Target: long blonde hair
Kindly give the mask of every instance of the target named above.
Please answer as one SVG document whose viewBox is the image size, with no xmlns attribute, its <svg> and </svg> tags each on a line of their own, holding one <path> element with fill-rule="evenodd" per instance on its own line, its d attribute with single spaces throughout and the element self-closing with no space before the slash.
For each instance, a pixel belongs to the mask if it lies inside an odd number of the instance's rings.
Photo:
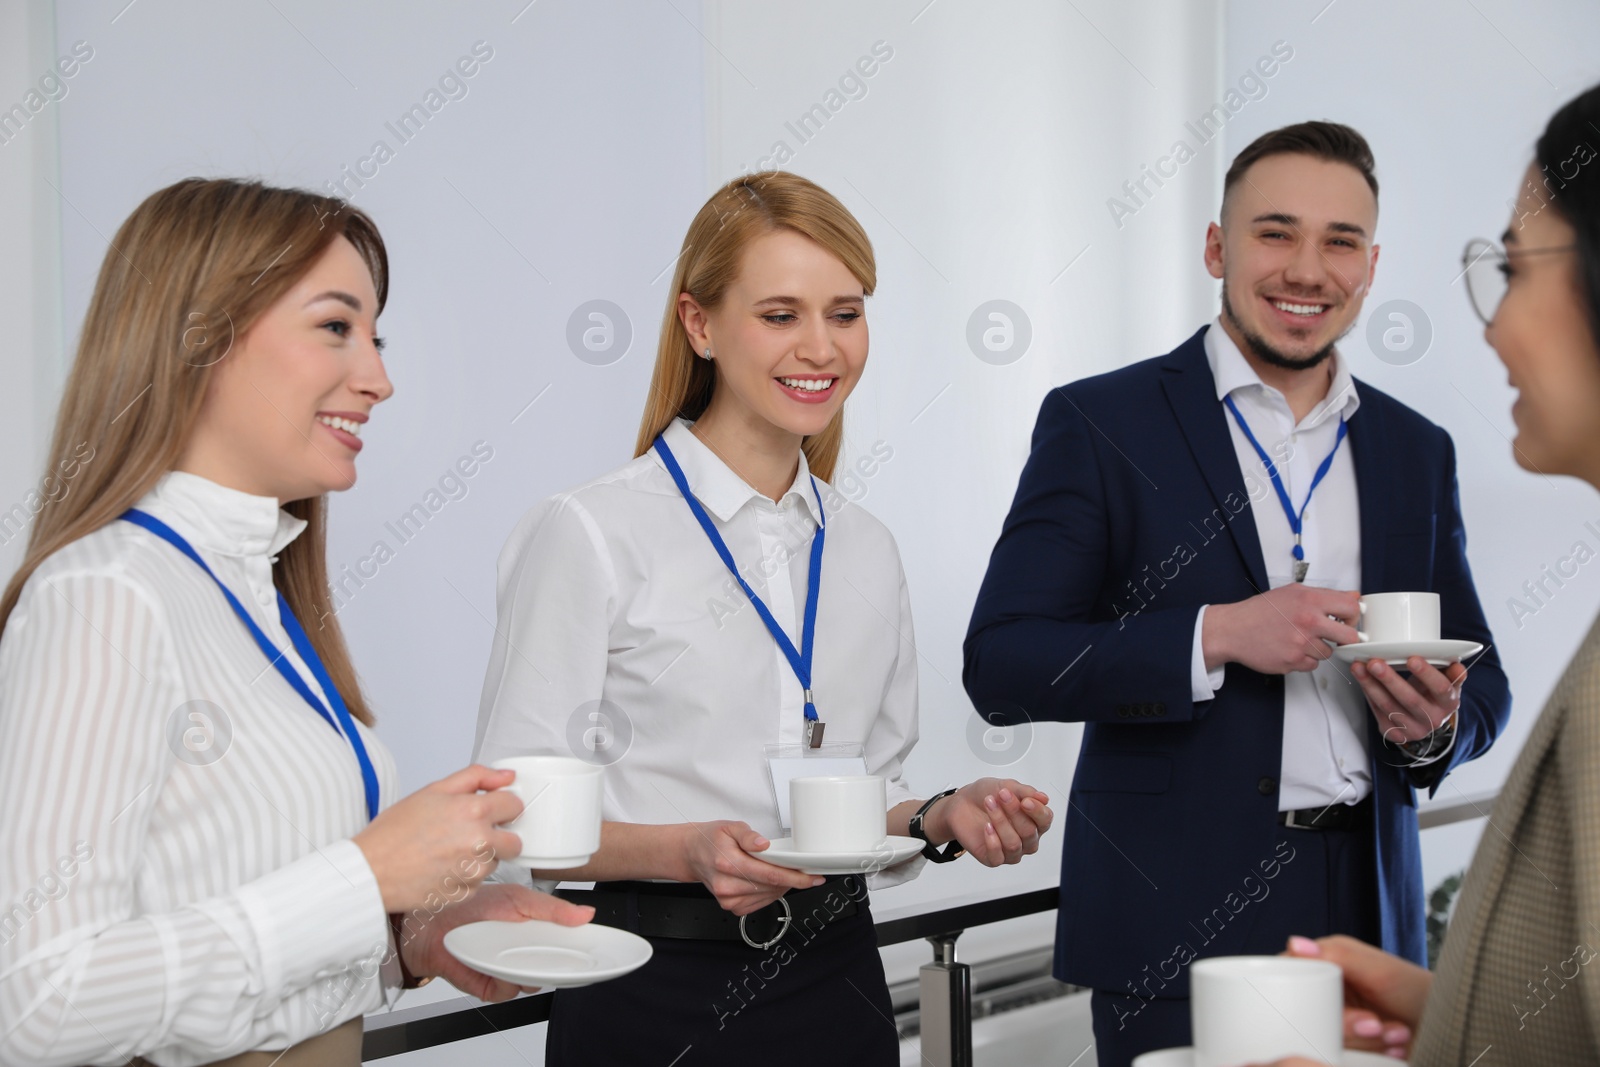
<svg viewBox="0 0 1600 1067">
<path fill-rule="evenodd" d="M 46 471 L 65 471 L 86 446 L 97 461 L 78 464 L 65 495 L 52 499 L 36 517 L 22 564 L 0 597 L 0 634 L 17 603 L 23 586 L 43 560 L 70 543 L 116 520 L 177 463 L 192 434 L 214 366 L 265 311 L 309 272 L 332 242 L 342 235 L 356 247 L 372 273 L 380 312 L 387 298 L 388 272 L 386 248 L 370 217 L 340 201 L 307 192 L 239 180 L 188 178 L 147 197 L 120 227 L 102 264 L 60 407 Z M 292 502 L 285 507 L 309 527 L 279 555 L 273 570 L 275 583 L 301 622 L 352 715 L 369 725 L 373 720 L 332 607 L 326 564 L 324 496 Z"/>
<path fill-rule="evenodd" d="M 811 239 L 836 256 L 860 282 L 867 296 L 875 290 L 876 270 L 872 246 L 860 223 L 833 195 L 807 179 L 786 172 L 775 171 L 743 176 L 727 183 L 706 202 L 692 222 L 684 240 L 667 303 L 650 392 L 642 418 L 635 455 L 642 455 L 675 418 L 697 419 L 708 408 L 717 382 L 713 363 L 697 357 L 678 312 L 678 295 L 688 293 L 708 312 L 718 306 L 737 277 L 741 255 L 752 240 L 778 229 L 789 229 Z M 843 407 L 820 433 L 805 438 L 802 446 L 810 470 L 825 481 L 831 479 L 843 441 Z"/>
</svg>

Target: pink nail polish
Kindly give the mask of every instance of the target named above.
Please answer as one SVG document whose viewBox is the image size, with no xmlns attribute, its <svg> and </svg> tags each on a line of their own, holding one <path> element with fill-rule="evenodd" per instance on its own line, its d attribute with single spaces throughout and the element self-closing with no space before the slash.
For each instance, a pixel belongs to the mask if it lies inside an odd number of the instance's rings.
<svg viewBox="0 0 1600 1067">
<path fill-rule="evenodd" d="M 1289 937 L 1289 948 L 1292 953 L 1298 956 L 1321 956 L 1321 948 L 1316 942 L 1302 936 L 1297 935 Z"/>
</svg>

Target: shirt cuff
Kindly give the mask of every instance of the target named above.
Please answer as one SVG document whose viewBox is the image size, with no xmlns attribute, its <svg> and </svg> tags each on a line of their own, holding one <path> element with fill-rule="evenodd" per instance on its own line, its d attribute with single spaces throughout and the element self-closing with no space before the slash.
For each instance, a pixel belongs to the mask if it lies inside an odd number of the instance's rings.
<svg viewBox="0 0 1600 1067">
<path fill-rule="evenodd" d="M 262 960 L 263 980 L 268 988 L 289 991 L 301 988 L 325 972 L 344 970 L 387 953 L 390 932 L 377 881 L 359 846 L 347 839 L 332 843 L 239 888 L 238 895 L 255 930 Z"/>
<path fill-rule="evenodd" d="M 1224 681 L 1226 665 L 1221 665 L 1213 670 L 1208 671 L 1205 664 L 1202 640 L 1204 615 L 1208 606 L 1201 606 L 1197 614 L 1192 644 L 1191 667 L 1191 695 L 1194 702 L 1199 703 L 1211 700 Z"/>
<path fill-rule="evenodd" d="M 919 875 L 928 862 L 920 852 L 901 862 L 867 874 L 866 885 L 869 891 L 876 891 L 911 881 Z"/>
</svg>

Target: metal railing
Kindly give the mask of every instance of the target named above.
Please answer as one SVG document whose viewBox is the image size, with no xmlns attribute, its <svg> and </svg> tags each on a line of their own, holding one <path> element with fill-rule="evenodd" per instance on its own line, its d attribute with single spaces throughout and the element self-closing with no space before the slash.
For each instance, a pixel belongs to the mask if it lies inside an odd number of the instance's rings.
<svg viewBox="0 0 1600 1067">
<path fill-rule="evenodd" d="M 970 1049 L 970 979 L 967 965 L 954 961 L 954 941 L 964 929 L 1055 909 L 1059 888 L 1050 887 L 998 898 L 973 898 L 939 910 L 898 916 L 894 912 L 874 926 L 879 947 L 925 939 L 946 947 L 943 961 L 923 967 L 922 1033 L 942 1032 L 932 1024 L 927 973 L 936 966 L 940 981 L 950 986 L 942 1001 L 953 1006 L 948 1025 L 960 1026 L 965 1019 Z M 538 993 L 495 1004 L 486 1003 L 466 996 L 366 1017 L 362 1060 L 369 1061 L 548 1021 L 553 993 Z M 951 999 L 957 990 L 965 990 L 965 1004 L 957 1004 Z M 929 1058 L 938 1067 L 939 1059 Z"/>
<path fill-rule="evenodd" d="M 888 913 L 874 925 L 879 947 L 926 939 L 933 948 L 933 960 L 919 968 L 919 1024 L 922 1060 L 931 1067 L 972 1067 L 972 967 L 956 959 L 956 941 L 966 929 L 1056 909 L 1059 893 L 1058 885 L 996 898 L 969 897 L 933 912 Z M 366 1017 L 362 1060 L 380 1059 L 549 1021 L 553 993 L 536 993 L 493 1005 L 465 996 Z M 1430 804 L 1419 811 L 1419 826 L 1425 829 L 1487 816 L 1497 794 L 1490 792 Z"/>
</svg>

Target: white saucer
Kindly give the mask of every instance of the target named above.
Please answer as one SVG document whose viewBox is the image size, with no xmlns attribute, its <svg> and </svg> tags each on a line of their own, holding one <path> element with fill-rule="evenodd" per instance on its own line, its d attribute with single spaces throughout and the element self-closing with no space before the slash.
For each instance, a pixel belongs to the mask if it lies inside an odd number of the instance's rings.
<svg viewBox="0 0 1600 1067">
<path fill-rule="evenodd" d="M 1481 643 L 1464 640 L 1436 640 L 1432 641 L 1380 642 L 1353 643 L 1334 648 L 1334 657 L 1345 663 L 1383 658 L 1390 666 L 1403 667 L 1410 656 L 1420 656 L 1433 666 L 1442 667 L 1454 660 L 1464 659 L 1480 652 L 1484 647 Z"/>
<path fill-rule="evenodd" d="M 1133 1067 L 1193 1067 L 1194 1059 L 1192 1047 L 1182 1047 L 1150 1052 L 1136 1057 L 1133 1062 Z M 1375 1053 L 1348 1049 L 1343 1049 L 1339 1067 L 1406 1067 L 1406 1061 Z"/>
<path fill-rule="evenodd" d="M 520 985 L 547 988 L 572 988 L 620 977 L 644 965 L 651 957 L 653 949 L 647 940 L 625 931 L 594 923 L 573 927 L 537 920 L 516 922 L 486 921 L 464 924 L 447 932 L 443 940 L 446 950 L 471 969 Z"/>
<path fill-rule="evenodd" d="M 773 840 L 768 848 L 752 855 L 772 864 L 816 875 L 844 875 L 862 873 L 872 873 L 907 859 L 922 851 L 923 842 L 916 838 L 890 835 L 878 849 L 858 852 L 802 852 L 793 848 L 793 838 Z"/>
</svg>

